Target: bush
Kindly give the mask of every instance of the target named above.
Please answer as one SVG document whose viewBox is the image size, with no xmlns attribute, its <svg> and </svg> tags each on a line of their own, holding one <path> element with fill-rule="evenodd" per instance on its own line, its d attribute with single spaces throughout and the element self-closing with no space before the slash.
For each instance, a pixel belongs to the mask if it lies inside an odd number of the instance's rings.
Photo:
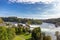
<svg viewBox="0 0 60 40">
<path fill-rule="evenodd" d="M 0 29 L 0 40 L 12 40 L 14 38 L 15 34 L 15 30 L 12 28 L 8 28 L 1 26 Z"/>
</svg>

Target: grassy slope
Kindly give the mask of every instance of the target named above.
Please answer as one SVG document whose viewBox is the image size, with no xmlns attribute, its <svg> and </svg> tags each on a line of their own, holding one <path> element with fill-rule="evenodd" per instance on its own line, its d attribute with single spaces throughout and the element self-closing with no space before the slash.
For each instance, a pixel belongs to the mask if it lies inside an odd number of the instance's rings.
<svg viewBox="0 0 60 40">
<path fill-rule="evenodd" d="M 12 40 L 23 40 L 21 37 L 17 36 Z"/>
<path fill-rule="evenodd" d="M 22 35 L 18 35 L 12 40 L 26 40 L 30 38 L 31 36 L 31 34 L 28 35 L 24 34 L 20 34 Z"/>
</svg>

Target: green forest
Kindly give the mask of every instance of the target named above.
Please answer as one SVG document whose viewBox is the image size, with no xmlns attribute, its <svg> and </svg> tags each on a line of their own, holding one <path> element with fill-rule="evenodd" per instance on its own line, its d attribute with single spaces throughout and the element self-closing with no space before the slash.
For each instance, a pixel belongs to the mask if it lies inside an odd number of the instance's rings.
<svg viewBox="0 0 60 40">
<path fill-rule="evenodd" d="M 11 17 L 0 17 L 2 18 L 4 22 L 13 22 L 22 23 L 26 24 L 24 23 L 31 24 L 42 24 L 42 21 L 38 19 L 31 19 L 23 18 Z"/>
</svg>

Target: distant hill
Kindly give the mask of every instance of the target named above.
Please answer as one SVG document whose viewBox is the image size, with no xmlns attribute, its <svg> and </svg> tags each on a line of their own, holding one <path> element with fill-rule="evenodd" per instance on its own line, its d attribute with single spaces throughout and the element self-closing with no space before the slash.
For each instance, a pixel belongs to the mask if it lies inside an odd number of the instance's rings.
<svg viewBox="0 0 60 40">
<path fill-rule="evenodd" d="M 55 24 L 56 28 L 58 26 L 60 26 L 60 18 L 48 19 L 44 20 L 38 19 L 31 19 L 23 18 L 13 17 L 0 17 L 1 18 L 3 18 L 1 19 L 5 22 L 13 22 L 22 23 L 27 24 L 25 23 L 32 24 L 42 24 L 42 22 L 50 23 Z"/>
<path fill-rule="evenodd" d="M 55 27 L 60 26 L 60 18 L 55 18 L 57 19 L 53 18 L 55 19 L 49 19 L 43 20 L 43 22 L 52 23 L 56 25 L 57 26 Z"/>
<path fill-rule="evenodd" d="M 37 19 L 30 19 L 24 18 L 12 17 L 0 17 L 1 18 L 2 18 L 4 22 L 15 22 L 22 23 L 27 24 L 25 23 L 32 24 L 42 24 L 42 21 Z"/>
</svg>

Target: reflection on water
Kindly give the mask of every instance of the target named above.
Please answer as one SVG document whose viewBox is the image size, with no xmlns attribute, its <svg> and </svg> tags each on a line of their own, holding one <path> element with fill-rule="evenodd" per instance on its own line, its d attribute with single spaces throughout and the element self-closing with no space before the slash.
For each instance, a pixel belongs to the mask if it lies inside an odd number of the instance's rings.
<svg viewBox="0 0 60 40">
<path fill-rule="evenodd" d="M 48 23 L 43 23 L 40 25 L 30 25 L 31 29 L 35 28 L 33 27 L 40 27 L 42 32 L 45 32 L 47 34 L 45 35 L 50 35 L 52 38 L 52 40 L 56 40 L 55 32 L 58 31 L 60 32 L 60 27 L 58 27 L 56 28 L 54 24 Z"/>
</svg>

